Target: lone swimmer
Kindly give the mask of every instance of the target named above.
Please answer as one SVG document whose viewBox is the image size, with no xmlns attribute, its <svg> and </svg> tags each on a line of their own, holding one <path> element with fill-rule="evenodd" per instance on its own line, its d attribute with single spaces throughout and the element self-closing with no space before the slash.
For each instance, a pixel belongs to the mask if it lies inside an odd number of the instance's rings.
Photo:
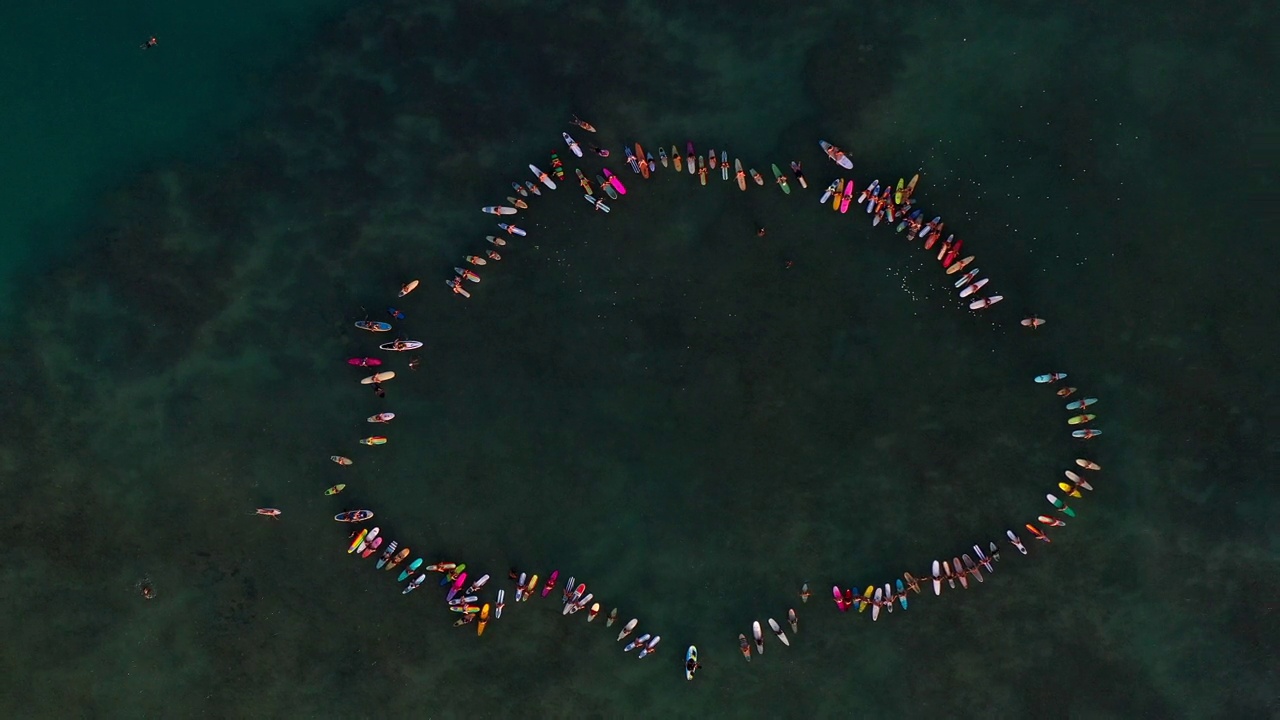
<svg viewBox="0 0 1280 720">
<path fill-rule="evenodd" d="M 152 35 L 147 41 L 140 45 L 141 49 L 148 49 L 157 46 L 158 42 L 156 37 Z"/>
</svg>

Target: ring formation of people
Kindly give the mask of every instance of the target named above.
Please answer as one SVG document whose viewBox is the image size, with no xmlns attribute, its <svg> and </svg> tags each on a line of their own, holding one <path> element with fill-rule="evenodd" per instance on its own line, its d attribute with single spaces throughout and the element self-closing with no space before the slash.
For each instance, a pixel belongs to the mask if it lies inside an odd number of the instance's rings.
<svg viewBox="0 0 1280 720">
<path fill-rule="evenodd" d="M 372 562 L 374 568 L 396 578 L 406 596 L 425 585 L 431 573 L 438 574 L 444 608 L 457 615 L 454 626 L 474 625 L 476 635 L 482 637 L 490 623 L 502 620 L 509 588 L 513 602 L 540 602 L 555 592 L 565 618 L 581 613 L 593 624 L 605 606 L 577 577 L 568 576 L 561 586 L 559 569 L 546 576 L 514 569 L 498 582 L 464 563 L 415 555 L 409 545 L 370 523 L 375 513 L 367 509 L 349 509 L 335 514 L 334 520 L 355 525 L 346 552 Z M 1045 493 L 1042 515 L 999 536 L 975 542 L 969 552 L 942 554 L 928 567 L 864 587 L 831 587 L 831 598 L 839 612 L 867 613 L 873 622 L 899 608 L 906 612 L 911 596 L 982 583 L 1001 559 L 1001 544 L 1024 556 L 1030 552 L 1022 537 L 1048 545 L 1051 533 L 1077 516 L 1067 500 L 1083 499 L 1101 466 L 1081 456 L 1050 489 L 1061 494 Z M 981 312 L 1005 299 L 985 288 L 989 281 L 973 263 L 975 255 L 961 256 L 964 241 L 947 232 L 941 216 L 926 220 L 915 199 L 918 175 L 882 186 L 876 179 L 859 189 L 854 179 L 842 177 L 832 180 L 819 197 L 820 204 L 842 214 L 863 207 L 873 226 L 885 223 L 933 255 L 971 311 Z M 740 191 L 767 185 L 764 175 L 736 158 L 731 167 L 727 151 L 698 153 L 689 141 L 682 156 L 677 147 L 659 148 L 657 160 L 638 143 L 622 149 L 631 172 L 647 182 L 662 169 L 695 176 L 704 187 L 717 172 L 724 183 L 733 179 Z M 603 164 L 612 154 L 606 149 L 578 142 L 566 131 L 561 137 L 574 158 L 600 160 L 598 171 L 572 170 L 586 202 L 605 214 L 629 192 L 621 179 Z M 482 271 L 496 270 L 509 243 L 528 234 L 512 220 L 496 224 L 502 234 L 486 236 L 487 245 L 465 257 L 445 284 L 460 300 L 472 297 L 468 286 L 478 290 Z M 532 163 L 528 167 L 534 181 L 513 182 L 508 204 L 483 207 L 482 211 L 502 218 L 516 216 L 545 191 L 555 191 L 567 177 L 562 160 L 552 152 L 547 173 Z M 1102 435 L 1094 425 L 1096 397 L 1076 396 L 1077 388 L 1065 384 L 1067 373 L 1050 372 L 1034 377 L 1034 382 L 1055 387 L 1057 397 L 1065 399 L 1071 438 L 1080 443 Z M 656 628 L 642 627 L 639 617 L 630 617 L 614 637 L 621 649 L 641 659 L 658 654 L 661 636 Z M 765 653 L 766 637 L 759 619 L 737 637 L 738 650 L 746 661 Z M 771 163 L 774 184 L 786 195 L 809 188 L 800 162 L 790 162 L 790 176 Z M 780 644 L 787 647 L 800 630 L 796 607 L 778 610 L 791 634 L 773 617 L 766 618 L 767 627 Z M 819 140 L 820 148 L 841 171 L 852 171 L 853 161 L 837 146 Z M 371 386 L 378 397 L 385 397 L 384 384 L 396 377 L 394 370 L 377 370 L 359 382 Z M 418 350 L 424 342 L 401 337 L 379 345 L 379 350 L 394 353 Z M 691 681 L 700 667 L 697 645 L 690 643 L 685 651 L 684 674 Z M 391 323 L 366 319 L 354 323 L 357 328 L 374 333 L 392 332 Z M 376 357 L 349 358 L 349 366 L 377 369 L 384 361 Z M 397 418 L 394 412 L 380 412 L 367 418 L 368 422 L 386 427 Z M 390 438 L 375 434 L 358 441 L 364 446 L 385 446 Z M 399 289 L 397 304 L 419 287 L 419 280 L 410 280 Z M 610 628 L 623 617 L 615 606 L 606 613 L 603 625 Z M 570 122 L 583 132 L 596 134 L 594 126 L 574 116 Z M 1047 322 L 1034 315 L 1019 322 L 1034 331 Z M 279 519 L 283 512 L 277 508 L 258 508 L 256 514 Z M 797 589 L 801 607 L 811 598 L 808 582 Z M 337 454 L 329 459 L 341 466 L 353 466 L 353 459 Z M 348 485 L 337 483 L 323 492 L 337 497 Z M 388 307 L 392 321 L 406 319 L 403 310 Z M 407 365 L 416 370 L 420 359 L 412 356 Z"/>
</svg>

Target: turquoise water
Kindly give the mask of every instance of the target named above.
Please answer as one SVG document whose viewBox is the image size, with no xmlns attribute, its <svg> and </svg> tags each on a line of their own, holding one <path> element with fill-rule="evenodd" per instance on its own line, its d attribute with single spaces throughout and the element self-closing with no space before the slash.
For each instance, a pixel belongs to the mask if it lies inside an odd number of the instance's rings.
<svg viewBox="0 0 1280 720">
<path fill-rule="evenodd" d="M 735 8 L 652 3 L 617 6 L 377 2 L 350 9 L 339 3 L 223 9 L 173 22 L 204 33 L 192 46 L 113 14 L 82 21 L 123 35 L 120 65 L 144 63 L 171 89 L 157 112 L 135 113 L 135 85 L 100 91 L 110 64 L 65 54 L 61 95 L 32 71 L 15 80 L 59 98 L 5 109 L 7 139 L 30 167 L 52 147 L 80 148 L 32 179 L 32 199 L 10 196 L 15 277 L 9 303 L 3 490 L 9 502 L 0 701 L 7 716 L 588 716 L 840 717 L 857 711 L 915 716 L 1260 717 L 1276 714 L 1274 490 L 1274 286 L 1257 251 L 1275 208 L 1266 203 L 1277 144 L 1265 77 L 1276 60 L 1269 7 L 1227 15 L 1194 5 L 1079 10 L 1050 3 L 983 8 L 887 8 L 850 16 L 843 5 Z M 561 130 L 620 152 L 623 143 L 724 149 L 760 170 L 802 159 L 811 188 L 782 193 L 662 171 L 646 183 L 609 159 L 631 191 L 607 216 L 592 212 L 569 180 L 516 217 L 530 236 L 512 239 L 466 301 L 449 295 L 442 280 L 497 227 L 477 208 L 498 202 L 554 149 L 572 170 Z M 920 203 L 944 217 L 1006 300 L 982 316 L 957 309 L 949 282 L 916 243 L 815 202 L 837 169 L 817 151 L 818 137 L 840 143 L 854 159 L 857 184 L 921 173 Z M 1064 469 L 1084 455 L 1105 466 L 1073 519 L 1025 559 L 1006 545 L 996 573 L 980 586 L 924 596 L 878 622 L 832 609 L 828 588 L 882 583 L 1035 519 Z M 341 551 L 348 529 L 329 517 L 350 507 L 373 507 L 382 530 L 429 559 L 461 560 L 508 591 L 508 608 L 479 641 L 441 608 L 433 585 L 402 598 L 395 582 Z M 510 568 L 583 579 L 605 607 L 664 637 L 659 654 L 640 662 L 618 651 L 614 629 L 561 616 L 551 598 L 512 604 Z M 417 372 L 394 356 L 386 400 L 377 400 L 343 359 L 375 352 L 377 339 L 350 325 L 393 302 L 409 315 L 398 329 L 427 343 Z M 1070 442 L 1059 399 L 1030 377 L 1058 369 L 1094 397 L 1104 438 Z M 801 632 L 745 664 L 735 637 L 795 606 Z M 1240 225 L 1206 209 L 1208 176 L 1264 217 Z M 50 119 L 101 94 L 115 97 L 63 134 Z M 692 684 L 681 678 L 681 649 L 698 644 L 705 667 Z M 51 7 L 25 21 L 39 28 L 80 10 Z M 601 129 L 590 137 L 564 122 L 574 111 Z M 1050 320 L 1034 335 L 1016 325 L 1029 312 Z M 411 276 L 424 286 L 400 302 L 393 292 Z M 399 414 L 389 427 L 362 421 L 385 409 Z M 375 449 L 354 442 L 377 431 L 391 440 Z M 284 509 L 279 522 L 251 515 L 263 505 Z M 162 47 L 128 55 L 151 32 Z"/>
</svg>

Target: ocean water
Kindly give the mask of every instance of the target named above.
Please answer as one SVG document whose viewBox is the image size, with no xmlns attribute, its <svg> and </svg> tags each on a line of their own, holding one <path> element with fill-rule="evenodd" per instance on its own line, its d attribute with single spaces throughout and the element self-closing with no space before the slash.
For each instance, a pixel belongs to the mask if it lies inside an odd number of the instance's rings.
<svg viewBox="0 0 1280 720">
<path fill-rule="evenodd" d="M 1276 62 L 1273 6 L 989 4 L 854 9 L 845 4 L 337 2 L 331 1 L 165 15 L 202 38 L 187 45 L 137 19 L 72 3 L 29 11 L 20 28 L 79 20 L 83 42 L 9 79 L 25 99 L 4 110 L 7 142 L 29 168 L 56 146 L 61 154 L 10 194 L 4 426 L 0 447 L 7 512 L 0 706 L 6 717 L 668 716 L 837 717 L 870 711 L 912 717 L 1268 717 L 1277 714 L 1276 438 L 1275 286 L 1258 251 L 1274 218 L 1275 109 L 1266 78 Z M 1023 557 L 1003 542 L 998 570 L 979 585 L 921 596 L 879 621 L 833 609 L 828 588 L 881 584 L 1033 521 L 1076 456 L 1104 465 L 1074 518 Z M 944 218 L 1006 301 L 981 315 L 967 312 L 929 253 L 856 210 L 841 216 L 816 201 L 836 175 L 887 182 L 919 172 L 921 207 Z M 507 591 L 508 607 L 480 639 L 445 610 L 433 583 L 406 597 L 393 578 L 342 552 L 349 530 L 331 515 L 371 507 L 383 532 L 427 559 L 461 561 Z M 802 160 L 811 186 L 790 193 L 664 171 L 644 182 L 618 157 L 626 143 L 682 148 L 688 139 L 760 169 Z M 562 616 L 551 597 L 514 604 L 508 568 L 583 580 L 603 605 L 664 639 L 653 659 L 624 655 L 604 621 Z M 442 284 L 497 226 L 477 208 L 500 202 L 557 152 L 570 176 L 514 218 L 530 235 L 512 239 L 463 301 Z M 1030 378 L 1054 370 L 1096 398 L 1101 439 L 1071 441 L 1059 397 Z M 395 329 L 427 343 L 416 371 L 351 324 L 391 305 L 408 315 Z M 631 191 L 604 216 L 579 199 L 571 169 L 614 170 Z M 736 635 L 797 610 L 800 633 L 744 663 Z M 373 354 L 398 373 L 378 400 L 344 358 Z M 110 43 L 94 27 L 137 42 L 157 33 L 161 48 L 94 62 Z M 611 148 L 610 160 L 573 159 L 558 133 Z M 856 170 L 839 172 L 816 148 L 821 137 L 845 147 Z M 169 88 L 155 112 L 135 112 L 142 82 Z M 695 643 L 706 667 L 686 683 L 680 658 Z M 565 122 L 574 112 L 600 128 L 591 136 Z M 1031 312 L 1049 320 L 1034 334 L 1017 325 Z M 382 410 L 398 413 L 388 427 L 363 422 Z M 394 291 L 412 277 L 423 287 L 400 301 Z M 375 432 L 390 438 L 381 448 L 355 442 Z M 282 508 L 280 521 L 252 516 L 265 506 Z M 65 120 L 100 95 L 96 114 Z"/>
</svg>

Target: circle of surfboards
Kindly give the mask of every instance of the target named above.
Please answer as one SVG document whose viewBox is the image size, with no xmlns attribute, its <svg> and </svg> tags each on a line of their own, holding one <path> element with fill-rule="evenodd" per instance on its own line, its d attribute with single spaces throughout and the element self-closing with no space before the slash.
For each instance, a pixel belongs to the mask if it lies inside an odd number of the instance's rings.
<svg viewBox="0 0 1280 720">
<path fill-rule="evenodd" d="M 942 240 L 946 224 L 939 215 L 925 222 L 923 211 L 915 205 L 919 174 L 884 187 L 875 179 L 858 192 L 854 179 L 836 177 L 819 197 L 819 203 L 845 215 L 853 205 L 864 207 L 873 225 L 897 222 L 896 231 L 929 252 L 937 245 L 935 257 L 947 275 L 959 274 L 976 259 L 973 255 L 960 257 L 963 242 L 950 233 Z M 839 612 L 869 613 L 873 622 L 896 609 L 908 610 L 910 596 L 930 587 L 936 597 L 944 587 L 968 589 L 971 580 L 982 584 L 1002 557 L 996 539 L 972 544 L 973 556 L 964 551 L 933 560 L 927 570 L 865 587 L 832 585 L 832 596 Z M 440 586 L 449 588 L 443 600 L 450 611 L 461 615 L 454 625 L 476 624 L 477 635 L 482 635 L 490 621 L 502 618 L 507 590 L 499 587 L 493 602 L 481 602 L 479 594 L 491 578 L 487 574 L 467 584 L 466 563 L 436 562 L 425 566 L 422 555 L 406 565 L 398 577 L 405 595 L 423 586 L 429 572 L 441 573 Z M 734 159 L 731 172 L 727 151 L 698 154 L 691 140 L 685 146 L 683 166 L 706 187 L 710 174 L 719 168 L 722 181 L 734 180 L 740 191 L 746 192 L 748 175 L 757 186 L 766 186 L 763 176 L 754 168 L 744 169 L 741 159 Z M 597 190 L 615 202 L 629 193 L 621 179 L 603 165 L 590 181 L 590 171 L 573 170 L 585 200 L 598 212 L 612 212 Z M 638 142 L 622 149 L 627 165 L 645 181 L 654 177 L 660 165 L 682 174 L 682 156 L 676 146 L 658 149 L 658 163 Z M 1071 506 L 1050 492 L 1044 496 L 1055 515 L 1039 515 L 1022 526 L 1034 540 L 1050 544 L 1049 529 L 1062 527 L 1077 515 Z M 570 615 L 586 610 L 587 622 L 594 622 L 602 608 L 584 583 L 570 576 L 561 591 L 562 615 Z M 1098 416 L 1089 410 L 1099 399 L 1086 397 L 1066 403 L 1068 427 L 1086 426 L 1071 431 L 1071 438 L 1086 442 L 1103 433 L 1091 424 Z M 1080 499 L 1094 488 L 1084 475 L 1098 473 L 1102 466 L 1084 457 L 1074 460 L 1080 473 L 1068 468 L 1055 488 L 1071 499 Z M 352 531 L 347 553 L 368 558 L 381 548 L 387 536 L 377 527 Z M 751 642 L 744 633 L 738 635 L 739 651 L 748 662 L 765 651 L 765 636 L 759 619 L 751 622 Z M 952 284 L 961 300 L 978 295 L 989 282 L 974 266 Z M 529 602 L 539 585 L 538 573 L 510 572 L 515 603 Z M 412 555 L 410 548 L 390 539 L 374 567 L 393 571 Z M 623 647 L 624 652 L 638 649 L 638 659 L 656 654 L 661 635 L 643 632 Z M 1034 383 L 1053 386 L 1059 399 L 1073 396 L 1078 389 L 1065 384 L 1067 373 L 1051 372 L 1033 377 Z M 471 298 L 462 281 L 480 283 L 478 272 L 458 266 L 447 284 L 456 295 Z M 853 170 L 853 162 L 841 148 L 821 139 L 819 148 L 840 170 Z M 483 213 L 510 217 L 530 207 L 524 199 L 508 197 L 508 205 L 484 206 Z M 357 509 L 340 512 L 333 519 L 346 523 L 365 523 L 374 516 L 371 510 Z M 1030 553 L 1018 531 L 1009 528 L 999 540 L 1026 556 Z M 691 681 L 699 666 L 697 646 L 689 645 L 685 655 L 685 677 Z M 552 176 L 531 162 L 528 169 L 543 188 L 554 191 L 558 187 Z M 380 350 L 395 352 L 422 348 L 421 341 L 399 340 L 378 345 Z M 970 311 L 982 311 L 1005 299 L 993 293 L 968 302 Z M 778 164 L 770 164 L 775 183 L 785 195 L 792 195 L 792 185 Z M 510 184 L 522 198 L 541 196 L 539 186 L 528 180 Z M 377 333 L 392 331 L 390 323 L 365 320 L 355 322 L 356 328 Z M 774 618 L 766 618 L 769 629 L 783 646 L 791 646 L 790 638 Z M 500 222 L 497 227 L 508 237 L 526 237 L 529 232 L 513 223 Z M 809 188 L 800 161 L 788 164 L 800 190 Z M 381 371 L 360 380 L 364 384 L 382 383 L 395 377 L 394 371 Z M 566 131 L 561 137 L 575 157 L 584 158 L 582 146 Z M 632 617 L 615 638 L 620 643 L 635 632 L 640 620 Z M 542 587 L 541 598 L 546 598 L 556 586 L 560 571 L 554 569 Z M 785 612 L 792 637 L 798 635 L 798 614 L 793 606 Z M 383 364 L 379 358 L 349 358 L 350 366 L 373 367 Z M 560 158 L 553 152 L 551 165 L 558 180 L 566 177 Z M 390 423 L 396 413 L 384 412 L 366 418 L 371 423 Z M 1034 316 L 1019 321 L 1021 325 L 1035 331 L 1046 322 Z M 402 286 L 397 296 L 403 298 L 420 285 L 415 278 Z M 358 441 L 366 446 L 386 444 L 386 436 L 371 436 Z M 467 265 L 487 266 L 485 256 L 466 255 Z M 609 628 L 621 617 L 616 606 L 608 613 L 604 625 Z M 507 247 L 505 237 L 490 235 L 485 240 L 492 246 Z M 798 592 L 802 606 L 812 596 L 806 581 Z M 354 460 L 336 454 L 330 458 L 340 466 L 353 466 Z M 595 128 L 574 116 L 573 125 L 595 134 Z M 331 486 L 324 494 L 335 495 L 347 487 L 345 483 Z M 502 258 L 494 249 L 484 251 L 491 261 Z M 602 159 L 606 152 L 590 145 Z"/>
</svg>

